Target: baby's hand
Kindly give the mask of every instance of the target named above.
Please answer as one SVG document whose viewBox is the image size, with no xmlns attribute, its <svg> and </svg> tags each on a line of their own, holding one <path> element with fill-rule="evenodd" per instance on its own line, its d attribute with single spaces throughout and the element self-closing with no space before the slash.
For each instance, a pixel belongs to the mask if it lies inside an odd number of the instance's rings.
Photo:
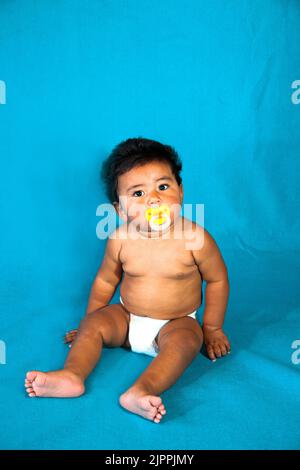
<svg viewBox="0 0 300 470">
<path fill-rule="evenodd" d="M 75 329 L 70 331 L 65 334 L 64 339 L 65 344 L 68 344 L 69 346 L 70 347 L 76 336 L 78 331 L 79 330 Z"/>
<path fill-rule="evenodd" d="M 206 346 L 208 355 L 212 361 L 216 361 L 216 359 L 226 355 L 230 353 L 230 344 L 227 337 L 223 332 L 221 328 L 216 329 L 214 330 L 210 328 L 206 328 L 203 325 L 204 342 Z"/>
</svg>

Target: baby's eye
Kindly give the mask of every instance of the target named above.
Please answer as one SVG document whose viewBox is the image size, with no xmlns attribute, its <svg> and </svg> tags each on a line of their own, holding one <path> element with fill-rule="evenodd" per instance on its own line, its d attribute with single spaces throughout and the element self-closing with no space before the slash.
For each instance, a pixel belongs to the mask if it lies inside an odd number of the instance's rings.
<svg viewBox="0 0 300 470">
<path fill-rule="evenodd" d="M 142 195 L 140 193 L 144 192 L 142 190 L 138 190 L 134 192 L 133 195 L 135 197 L 139 197 Z M 140 194 L 137 194 L 138 193 Z"/>
<path fill-rule="evenodd" d="M 169 185 L 167 184 L 161 184 L 159 187 L 160 190 L 162 186 L 166 186 L 169 187 Z M 163 190 L 165 190 L 164 188 Z M 167 189 L 167 188 L 166 187 L 166 189 Z"/>
</svg>

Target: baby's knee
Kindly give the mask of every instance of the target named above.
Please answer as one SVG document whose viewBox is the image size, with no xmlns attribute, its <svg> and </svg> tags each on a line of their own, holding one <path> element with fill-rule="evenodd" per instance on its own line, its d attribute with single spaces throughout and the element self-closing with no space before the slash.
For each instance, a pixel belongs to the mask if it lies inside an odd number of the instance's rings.
<svg viewBox="0 0 300 470">
<path fill-rule="evenodd" d="M 99 336 L 106 337 L 106 332 L 110 331 L 112 327 L 110 319 L 101 311 L 97 311 L 86 315 L 81 322 L 79 326 L 79 333 L 86 334 L 94 336 Z"/>
<path fill-rule="evenodd" d="M 167 340 L 173 344 L 177 348 L 184 352 L 191 354 L 196 354 L 200 351 L 203 341 L 203 337 L 202 332 L 197 332 L 192 329 L 184 328 L 179 328 L 169 333 Z"/>
<path fill-rule="evenodd" d="M 185 345 L 188 349 L 196 354 L 200 351 L 203 341 L 203 335 L 193 330 L 186 330 L 188 329 L 184 330 L 183 329 L 181 341 L 183 345 Z"/>
</svg>

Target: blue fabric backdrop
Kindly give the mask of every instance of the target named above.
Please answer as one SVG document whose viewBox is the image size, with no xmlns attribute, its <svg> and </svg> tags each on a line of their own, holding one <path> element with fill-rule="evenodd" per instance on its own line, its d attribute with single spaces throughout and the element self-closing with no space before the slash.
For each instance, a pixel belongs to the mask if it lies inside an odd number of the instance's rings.
<svg viewBox="0 0 300 470">
<path fill-rule="evenodd" d="M 176 0 L 56 1 L 0 1 L 0 85 L 1 223 L 1 316 L 0 331 L 2 365 L 0 411 L 1 421 L 0 448 L 14 449 L 295 449 L 300 447 L 299 365 L 292 357 L 292 342 L 300 338 L 299 250 L 300 126 L 300 3 L 296 0 L 191 0 L 187 2 Z M 201 353 L 177 383 L 163 395 L 168 414 L 158 426 L 123 410 L 118 404 L 118 397 L 153 359 L 120 349 L 104 350 L 102 361 L 87 382 L 87 393 L 78 399 L 29 399 L 23 390 L 24 374 L 31 369 L 49 370 L 61 367 L 68 351 L 61 338 L 65 331 L 78 325 L 85 309 L 91 284 L 102 259 L 105 242 L 96 238 L 96 206 L 107 201 L 98 179 L 101 162 L 116 144 L 129 137 L 149 137 L 174 146 L 183 159 L 184 202 L 205 204 L 205 227 L 216 239 L 228 267 L 231 289 L 225 327 L 232 344 L 232 355 L 212 363 Z M 197 312 L 201 320 L 203 305 Z M 117 292 L 112 302 L 119 301 Z"/>
</svg>

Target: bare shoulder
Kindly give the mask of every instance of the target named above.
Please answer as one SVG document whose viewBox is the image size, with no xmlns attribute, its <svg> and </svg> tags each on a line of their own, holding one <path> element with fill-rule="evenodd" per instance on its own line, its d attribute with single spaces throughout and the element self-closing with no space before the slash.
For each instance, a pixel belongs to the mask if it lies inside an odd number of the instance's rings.
<svg viewBox="0 0 300 470">
<path fill-rule="evenodd" d="M 106 247 L 106 252 L 108 256 L 114 259 L 119 259 L 119 255 L 121 250 L 122 244 L 122 239 L 123 231 L 122 226 L 120 226 L 115 229 L 108 237 Z"/>
<path fill-rule="evenodd" d="M 186 218 L 187 217 L 182 217 L 183 224 L 184 234 L 189 236 L 191 234 L 198 234 L 202 232 L 204 230 L 202 226 L 191 220 Z"/>
<path fill-rule="evenodd" d="M 117 238 L 121 239 L 125 237 L 127 233 L 128 229 L 127 225 L 128 224 L 124 223 L 117 227 L 112 234 L 114 234 Z"/>
<path fill-rule="evenodd" d="M 183 222 L 183 232 L 184 236 L 183 236 L 185 243 L 191 242 L 191 247 L 195 249 L 200 249 L 203 245 L 204 240 L 205 230 L 202 226 L 184 217 L 182 218 Z"/>
<path fill-rule="evenodd" d="M 192 253 L 196 263 L 198 266 L 204 280 L 209 281 L 217 281 L 221 280 L 228 279 L 228 275 L 227 268 L 222 255 L 218 246 L 214 238 L 207 230 L 202 227 L 199 232 L 203 234 L 203 239 L 198 246 L 197 243 L 193 249 L 192 248 Z M 196 227 L 197 233 L 198 233 L 199 229 L 200 228 Z"/>
<path fill-rule="evenodd" d="M 207 229 L 193 221 L 188 221 L 187 226 L 187 230 L 184 230 L 186 243 L 188 243 L 193 255 L 196 260 L 198 264 L 205 259 L 218 253 L 219 251 L 217 244 L 213 236 L 209 233 Z"/>
</svg>

